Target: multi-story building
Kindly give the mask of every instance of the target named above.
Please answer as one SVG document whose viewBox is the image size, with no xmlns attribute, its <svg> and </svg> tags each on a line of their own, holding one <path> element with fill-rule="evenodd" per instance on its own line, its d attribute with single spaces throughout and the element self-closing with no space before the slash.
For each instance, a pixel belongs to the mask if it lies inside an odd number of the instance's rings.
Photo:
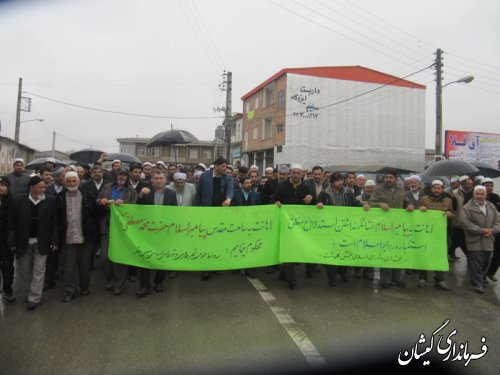
<svg viewBox="0 0 500 375">
<path fill-rule="evenodd" d="M 168 145 L 153 147 L 146 146 L 151 140 L 151 138 L 137 138 L 118 138 L 117 141 L 119 144 L 120 152 L 132 154 L 139 158 L 143 162 L 147 162 L 155 163 L 160 160 L 167 164 L 172 163 L 182 164 L 185 166 L 194 166 L 199 163 L 203 163 L 207 165 L 211 164 L 217 157 L 222 155 L 224 145 L 222 141 L 201 141 L 185 144 Z"/>
<path fill-rule="evenodd" d="M 243 117 L 242 113 L 237 113 L 234 117 L 234 121 L 232 121 L 231 132 L 231 162 L 236 166 L 241 165 L 241 155 L 242 139 Z"/>
<path fill-rule="evenodd" d="M 425 86 L 360 66 L 336 67 L 288 68 L 280 71 L 243 96 L 243 118 L 242 163 L 246 165 L 255 164 L 261 168 L 298 162 L 309 168 L 316 165 L 348 164 L 352 165 L 383 164 L 414 170 L 423 170 L 425 159 Z"/>
</svg>

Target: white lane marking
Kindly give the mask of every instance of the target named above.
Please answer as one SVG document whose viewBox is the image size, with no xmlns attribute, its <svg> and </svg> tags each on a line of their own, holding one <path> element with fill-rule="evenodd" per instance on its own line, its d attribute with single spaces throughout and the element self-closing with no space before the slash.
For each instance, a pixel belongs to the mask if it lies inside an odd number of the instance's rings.
<svg viewBox="0 0 500 375">
<path fill-rule="evenodd" d="M 259 293 L 262 298 L 270 308 L 274 315 L 290 336 L 311 366 L 317 367 L 326 365 L 326 362 L 313 344 L 302 330 L 298 326 L 294 320 L 283 307 L 279 306 L 275 297 L 268 290 L 260 280 L 246 277 Z"/>
</svg>

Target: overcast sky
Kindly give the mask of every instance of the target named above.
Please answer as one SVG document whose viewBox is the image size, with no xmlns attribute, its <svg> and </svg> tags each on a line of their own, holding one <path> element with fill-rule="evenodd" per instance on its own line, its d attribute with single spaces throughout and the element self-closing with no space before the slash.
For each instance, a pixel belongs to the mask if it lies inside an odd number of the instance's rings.
<svg viewBox="0 0 500 375">
<path fill-rule="evenodd" d="M 292 0 L 209 0 L 141 0 L 45 0 L 41 1 L 0 1 L 0 105 L 1 135 L 14 138 L 15 111 L 19 76 L 23 78 L 23 95 L 32 98 L 32 111 L 22 113 L 22 121 L 44 118 L 44 122 L 31 121 L 21 125 L 20 142 L 40 150 L 51 149 L 52 131 L 56 131 L 56 150 L 67 151 L 91 146 L 109 151 L 118 151 L 117 137 L 149 137 L 172 126 L 190 131 L 201 140 L 212 140 L 223 113 L 214 113 L 213 108 L 225 105 L 225 93 L 218 89 L 224 69 L 233 73 L 233 111 L 242 111 L 241 96 L 283 68 L 292 67 L 359 65 L 402 77 L 432 65 L 437 47 L 444 50 L 444 84 L 470 74 L 476 78 L 471 84 L 452 84 L 443 91 L 443 128 L 450 130 L 466 130 L 499 133 L 500 105 L 500 2 L 496 0 L 475 1 L 317 0 L 298 1 Z M 434 148 L 435 116 L 435 94 L 434 71 L 429 68 L 407 79 L 426 85 L 426 147 Z M 115 114 L 76 107 L 61 102 L 102 110 L 133 113 L 164 118 Z"/>
</svg>

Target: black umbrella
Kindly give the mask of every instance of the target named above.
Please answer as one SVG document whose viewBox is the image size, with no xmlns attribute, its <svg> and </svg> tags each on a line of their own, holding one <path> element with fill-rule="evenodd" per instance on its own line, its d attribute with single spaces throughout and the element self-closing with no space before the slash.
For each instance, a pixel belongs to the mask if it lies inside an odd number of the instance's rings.
<svg viewBox="0 0 500 375">
<path fill-rule="evenodd" d="M 63 162 L 54 158 L 50 157 L 42 157 L 44 158 L 39 158 L 34 160 L 30 162 L 26 165 L 26 169 L 35 170 L 39 169 L 45 166 L 47 162 L 53 163 L 56 167 L 64 167 L 66 164 Z"/>
<path fill-rule="evenodd" d="M 108 161 L 119 160 L 124 163 L 141 163 L 140 159 L 135 156 L 135 155 L 127 153 L 109 153 L 107 159 Z"/>
<path fill-rule="evenodd" d="M 199 141 L 194 135 L 187 131 L 183 130 L 176 130 L 172 129 L 172 130 L 162 132 L 155 135 L 150 141 L 147 145 L 147 147 L 151 147 L 169 145 L 174 145 L 174 159 L 176 163 L 177 157 L 175 145 L 178 144 L 184 144 L 191 143 Z"/>
<path fill-rule="evenodd" d="M 153 136 L 150 141 L 147 145 L 147 147 L 151 147 L 167 145 L 184 144 L 191 143 L 199 141 L 194 135 L 187 131 L 183 130 L 171 130 L 167 131 L 164 131 Z"/>
<path fill-rule="evenodd" d="M 432 164 L 423 172 L 421 176 L 448 176 L 463 175 L 467 175 L 479 172 L 479 169 L 470 163 L 462 160 L 456 159 L 449 160 L 441 160 L 436 162 Z"/>
<path fill-rule="evenodd" d="M 487 163 L 481 162 L 473 162 L 470 164 L 472 164 L 479 169 L 479 172 L 477 172 L 473 174 L 471 174 L 471 177 L 478 176 L 476 175 L 481 175 L 485 177 L 495 178 L 500 177 L 500 170 L 497 169 L 493 166 Z"/>
<path fill-rule="evenodd" d="M 96 163 L 96 162 L 104 151 L 97 149 L 90 148 L 86 148 L 75 152 L 71 154 L 70 155 L 70 159 L 74 161 L 78 161 L 84 163 L 92 164 Z"/>
<path fill-rule="evenodd" d="M 344 172 L 353 171 L 353 170 L 358 167 L 351 165 L 329 165 L 325 167 L 324 171 L 327 172 Z"/>
<path fill-rule="evenodd" d="M 363 165 L 365 166 L 361 166 L 354 168 L 353 172 L 359 172 L 377 174 L 384 174 L 388 171 L 392 170 L 396 171 L 396 173 L 400 175 L 405 174 L 410 174 L 415 172 L 415 170 L 412 170 L 394 167 L 387 165 Z"/>
</svg>

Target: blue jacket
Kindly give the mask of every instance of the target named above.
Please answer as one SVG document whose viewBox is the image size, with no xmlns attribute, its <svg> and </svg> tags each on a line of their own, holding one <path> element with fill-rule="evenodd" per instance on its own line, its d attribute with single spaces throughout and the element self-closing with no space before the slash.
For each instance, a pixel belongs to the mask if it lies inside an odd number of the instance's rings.
<svg viewBox="0 0 500 375">
<path fill-rule="evenodd" d="M 211 170 L 203 173 L 200 177 L 198 185 L 196 189 L 195 201 L 194 206 L 212 206 L 213 186 L 213 171 Z M 231 176 L 227 174 L 223 174 L 220 179 L 222 196 L 226 199 L 232 200 L 234 195 L 233 190 L 233 181 Z"/>
<path fill-rule="evenodd" d="M 231 205 L 235 206 L 252 205 L 261 205 L 260 193 L 250 190 L 247 202 L 247 204 L 244 204 L 244 197 L 243 192 L 240 188 L 237 193 L 236 192 L 233 201 L 232 199 Z"/>
</svg>

